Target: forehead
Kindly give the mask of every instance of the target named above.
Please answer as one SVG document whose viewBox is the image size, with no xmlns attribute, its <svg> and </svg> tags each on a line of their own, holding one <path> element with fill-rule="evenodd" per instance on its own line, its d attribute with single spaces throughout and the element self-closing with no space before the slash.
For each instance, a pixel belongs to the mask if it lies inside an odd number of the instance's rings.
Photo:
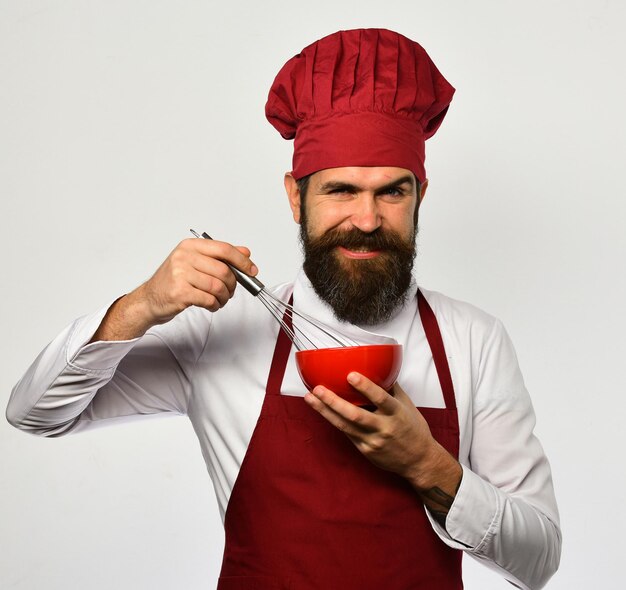
<svg viewBox="0 0 626 590">
<path fill-rule="evenodd" d="M 343 183 L 352 185 L 361 188 L 365 190 L 372 189 L 391 184 L 400 180 L 410 178 L 414 186 L 416 183 L 414 174 L 410 170 L 397 167 L 341 167 L 326 169 L 316 172 L 311 176 L 310 183 L 314 190 L 328 183 Z"/>
</svg>

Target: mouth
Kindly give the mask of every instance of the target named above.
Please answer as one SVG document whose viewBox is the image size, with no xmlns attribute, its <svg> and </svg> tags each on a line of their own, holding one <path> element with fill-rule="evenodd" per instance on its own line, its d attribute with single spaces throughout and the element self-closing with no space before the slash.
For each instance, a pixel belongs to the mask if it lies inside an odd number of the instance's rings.
<svg viewBox="0 0 626 590">
<path fill-rule="evenodd" d="M 381 250 L 371 250 L 365 247 L 363 247 L 352 249 L 348 249 L 342 246 L 338 246 L 337 249 L 342 255 L 348 258 L 357 259 L 369 259 L 377 257 L 381 254 Z"/>
</svg>

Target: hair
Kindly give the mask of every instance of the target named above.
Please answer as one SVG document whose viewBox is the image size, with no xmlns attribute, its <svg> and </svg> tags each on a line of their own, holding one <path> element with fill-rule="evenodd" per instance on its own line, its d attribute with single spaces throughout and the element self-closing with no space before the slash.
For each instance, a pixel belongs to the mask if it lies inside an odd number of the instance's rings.
<svg viewBox="0 0 626 590">
<path fill-rule="evenodd" d="M 304 201 L 307 193 L 310 180 L 312 174 L 307 175 L 296 180 L 296 183 L 300 193 L 301 201 Z"/>
</svg>

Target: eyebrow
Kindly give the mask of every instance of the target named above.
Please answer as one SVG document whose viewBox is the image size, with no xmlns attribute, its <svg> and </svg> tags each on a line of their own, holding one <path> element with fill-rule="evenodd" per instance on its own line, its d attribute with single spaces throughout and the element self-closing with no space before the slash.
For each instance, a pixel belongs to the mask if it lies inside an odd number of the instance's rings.
<svg viewBox="0 0 626 590">
<path fill-rule="evenodd" d="M 350 192 L 357 192 L 362 189 L 358 186 L 351 183 L 339 181 L 331 181 L 333 180 L 321 184 L 318 190 L 325 193 L 337 190 L 342 190 Z M 403 184 L 409 184 L 411 188 L 415 188 L 415 182 L 413 176 L 409 175 L 406 175 L 375 189 L 376 194 L 382 193 L 390 189 L 395 188 Z"/>
</svg>

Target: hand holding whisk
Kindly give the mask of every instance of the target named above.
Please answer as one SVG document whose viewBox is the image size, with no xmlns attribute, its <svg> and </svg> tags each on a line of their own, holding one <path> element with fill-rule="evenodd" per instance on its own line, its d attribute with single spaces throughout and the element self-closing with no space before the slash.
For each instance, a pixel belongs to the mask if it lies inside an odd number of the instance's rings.
<svg viewBox="0 0 626 590">
<path fill-rule="evenodd" d="M 314 336 L 313 331 L 330 340 L 331 346 L 342 347 L 359 346 L 356 342 L 332 329 L 318 320 L 300 312 L 292 306 L 275 297 L 265 289 L 264 284 L 256 278 L 248 276 L 229 263 L 225 262 L 235 275 L 237 282 L 253 295 L 259 299 L 277 321 L 298 350 L 317 349 L 320 338 Z M 293 317 L 300 318 L 307 330 L 303 330 L 301 326 L 293 327 Z M 213 239 L 205 232 L 199 234 L 191 228 L 191 233 L 198 238 Z"/>
</svg>

